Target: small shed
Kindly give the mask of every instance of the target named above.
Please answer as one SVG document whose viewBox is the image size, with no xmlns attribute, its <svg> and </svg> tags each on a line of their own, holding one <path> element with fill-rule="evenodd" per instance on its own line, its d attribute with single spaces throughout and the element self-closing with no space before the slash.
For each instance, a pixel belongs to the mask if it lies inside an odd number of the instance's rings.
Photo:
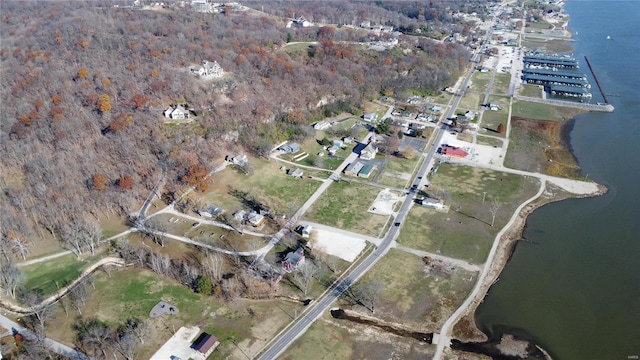
<svg viewBox="0 0 640 360">
<path fill-rule="evenodd" d="M 216 337 L 205 332 L 203 332 L 192 344 L 191 348 L 196 351 L 203 355 L 203 358 L 207 358 L 220 343 Z"/>
</svg>

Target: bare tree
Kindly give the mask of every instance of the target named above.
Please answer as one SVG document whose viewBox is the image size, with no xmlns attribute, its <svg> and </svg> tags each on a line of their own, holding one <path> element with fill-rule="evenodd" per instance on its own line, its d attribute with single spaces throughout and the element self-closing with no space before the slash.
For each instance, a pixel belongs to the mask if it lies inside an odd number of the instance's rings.
<svg viewBox="0 0 640 360">
<path fill-rule="evenodd" d="M 214 252 L 209 252 L 202 262 L 203 269 L 206 275 L 210 277 L 215 281 L 220 281 L 222 277 L 223 265 L 224 261 L 224 257 L 219 254 Z"/>
<path fill-rule="evenodd" d="M 102 355 L 102 358 L 106 358 L 106 345 L 112 331 L 107 324 L 95 318 L 85 319 L 79 318 L 77 322 L 72 326 L 76 333 L 75 341 L 77 346 L 91 356 L 96 357 Z"/>
<path fill-rule="evenodd" d="M 3 256 L 0 256 L 0 287 L 5 291 L 8 296 L 15 298 L 18 290 L 24 283 L 25 279 L 24 274 L 18 267 L 7 258 Z"/>
<path fill-rule="evenodd" d="M 130 360 L 135 359 L 138 352 L 142 344 L 144 344 L 144 340 L 150 333 L 151 329 L 147 323 L 137 318 L 130 318 L 117 329 L 113 343 L 114 349 L 122 355 L 125 359 Z"/>
<path fill-rule="evenodd" d="M 10 238 L 10 244 L 12 251 L 16 254 L 18 254 L 25 261 L 26 257 L 30 251 L 29 245 L 27 240 L 21 237 L 17 237 Z"/>
<path fill-rule="evenodd" d="M 21 294 L 21 300 L 28 308 L 30 313 L 26 318 L 28 322 L 30 322 L 34 331 L 39 338 L 44 338 L 45 334 L 45 328 L 47 323 L 55 314 L 55 308 L 50 304 L 43 304 L 43 298 L 38 292 L 28 292 Z"/>
<path fill-rule="evenodd" d="M 90 292 L 85 282 L 81 281 L 73 287 L 69 295 L 72 307 L 78 312 L 78 314 L 82 315 L 82 311 L 90 294 Z"/>
<path fill-rule="evenodd" d="M 311 287 L 311 284 L 315 275 L 318 273 L 319 269 L 312 261 L 307 259 L 304 263 L 299 266 L 293 277 L 296 284 L 303 292 L 306 296 Z"/>
<path fill-rule="evenodd" d="M 373 313 L 375 313 L 376 306 L 378 302 L 380 293 L 381 293 L 384 287 L 383 283 L 377 280 L 372 280 L 370 281 L 357 283 L 354 287 L 354 294 L 358 303 L 366 308 Z"/>
<path fill-rule="evenodd" d="M 494 224 L 495 218 L 497 214 L 497 213 L 502 205 L 503 204 L 494 199 L 491 203 L 489 207 L 489 210 L 491 214 L 492 218 L 490 226 L 493 226 Z"/>
<path fill-rule="evenodd" d="M 153 242 L 163 247 L 165 246 L 165 235 L 167 232 L 167 227 L 160 219 L 154 218 L 146 221 L 144 227 L 143 233 L 149 237 Z"/>
</svg>

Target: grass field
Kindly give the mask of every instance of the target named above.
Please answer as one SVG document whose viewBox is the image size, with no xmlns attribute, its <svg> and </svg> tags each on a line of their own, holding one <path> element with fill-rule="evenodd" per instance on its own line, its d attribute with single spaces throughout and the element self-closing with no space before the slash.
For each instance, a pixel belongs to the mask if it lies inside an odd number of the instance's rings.
<svg viewBox="0 0 640 360">
<path fill-rule="evenodd" d="M 509 86 L 511 78 L 511 74 L 507 73 L 499 73 L 495 75 L 495 77 L 494 82 L 491 91 L 492 94 L 507 94 L 509 90 Z"/>
<path fill-rule="evenodd" d="M 92 264 L 99 260 L 100 256 L 91 257 L 87 256 L 77 260 L 76 255 L 70 254 L 44 262 L 27 266 L 20 268 L 25 272 L 26 281 L 25 288 L 29 291 L 35 291 L 44 296 L 52 294 L 60 288 L 77 279 L 84 269 L 88 268 Z"/>
<path fill-rule="evenodd" d="M 546 104 L 528 102 L 514 99 L 512 109 L 512 116 L 515 116 L 529 119 L 552 120 L 569 119 L 582 111 L 577 109 L 553 106 Z"/>
<path fill-rule="evenodd" d="M 538 98 L 542 98 L 543 89 L 539 85 L 527 84 L 521 84 L 520 87 L 520 95 L 528 97 Z"/>
<path fill-rule="evenodd" d="M 361 359 L 381 360 L 396 359 L 422 359 L 431 358 L 435 351 L 435 346 L 421 343 L 413 339 L 393 335 L 376 328 L 355 323 L 348 320 L 334 319 L 326 312 L 319 320 L 315 322 L 303 336 L 297 340 L 281 355 L 281 359 L 286 360 L 308 359 L 306 360 Z"/>
<path fill-rule="evenodd" d="M 399 237 L 398 242 L 409 247 L 445 255 L 479 264 L 484 262 L 496 234 L 507 222 L 519 204 L 537 192 L 539 184 L 537 179 L 484 169 L 446 164 L 442 164 L 432 179 L 428 194 L 433 197 L 442 198 L 442 189 L 447 190 L 450 195 L 449 203 L 451 210 L 445 213 L 417 206 L 412 208 Z M 496 215 L 494 226 L 490 226 L 492 217 L 489 208 L 493 199 L 497 199 L 502 204 Z M 485 195 L 485 204 L 481 202 Z"/>
<path fill-rule="evenodd" d="M 491 76 L 491 72 L 476 72 L 472 77 L 472 84 L 471 89 L 475 91 L 483 92 L 487 91 Z"/>
<path fill-rule="evenodd" d="M 403 324 L 417 331 L 438 331 L 444 322 L 462 302 L 473 286 L 476 273 L 456 268 L 451 269 L 449 273 L 435 273 L 426 267 L 422 259 L 415 255 L 392 249 L 359 281 L 364 283 L 375 280 L 384 284 L 376 310 L 373 316 Z"/>
<path fill-rule="evenodd" d="M 418 162 L 422 160 L 421 156 L 416 155 L 411 159 L 393 156 L 389 156 L 388 160 L 383 173 L 378 179 L 378 183 L 394 187 L 405 187 L 408 183 L 410 179 L 409 176 L 412 176 Z M 394 175 L 396 174 L 402 174 L 403 178 Z"/>
<path fill-rule="evenodd" d="M 483 112 L 482 117 L 481 128 L 485 128 L 490 129 L 495 131 L 488 131 L 487 129 L 487 134 L 500 137 L 505 137 L 507 133 L 498 133 L 497 129 L 500 123 L 504 124 L 506 128 L 508 117 L 508 113 L 504 114 L 504 110 L 496 111 L 487 110 Z"/>
<path fill-rule="evenodd" d="M 479 106 L 483 98 L 482 94 L 469 92 L 467 91 L 460 102 L 459 106 L 459 110 L 463 109 L 466 110 L 470 110 L 475 111 L 479 110 Z"/>
<path fill-rule="evenodd" d="M 321 185 L 319 181 L 305 178 L 301 179 L 288 176 L 280 168 L 281 164 L 275 161 L 251 158 L 250 161 L 252 169 L 248 176 L 230 167 L 214 175 L 211 181 L 211 185 L 207 193 L 202 196 L 204 203 L 211 203 L 224 208 L 227 212 L 231 213 L 242 208 L 246 208 L 238 198 L 231 195 L 230 190 L 234 189 L 245 192 L 249 195 L 268 205 L 275 213 L 293 214 L 313 193 Z"/>
<path fill-rule="evenodd" d="M 502 147 L 503 145 L 503 141 L 501 140 L 490 137 L 479 135 L 478 135 L 476 139 L 477 143 L 480 145 L 486 145 L 498 147 Z"/>
<path fill-rule="evenodd" d="M 254 355 L 257 350 L 250 346 L 250 342 L 263 343 L 264 339 L 273 336 L 291 319 L 282 307 L 289 311 L 300 310 L 302 307 L 290 302 L 285 305 L 271 301 L 238 300 L 233 303 L 225 303 L 217 299 L 196 294 L 186 288 L 146 270 L 136 269 L 124 269 L 111 272 L 111 277 L 101 273 L 96 274 L 95 287 L 90 290 L 92 294 L 87 301 L 83 316 L 94 316 L 113 325 L 119 324 L 131 317 L 138 317 L 149 322 L 154 330 L 152 335 L 148 337 L 140 354 L 140 358 L 148 358 L 180 327 L 186 325 L 196 325 L 216 336 L 223 343 L 210 359 L 225 358 L 224 349 L 237 349 L 232 340 L 247 353 Z M 70 329 L 76 318 L 72 309 L 68 318 L 61 309 L 53 322 L 57 326 L 49 328 L 50 336 L 69 344 L 73 343 L 73 331 Z M 148 317 L 149 311 L 160 299 L 176 306 L 180 312 L 171 316 L 167 315 L 154 319 Z"/>
<path fill-rule="evenodd" d="M 373 236 L 378 236 L 387 219 L 388 217 L 366 212 L 382 189 L 359 183 L 349 183 L 345 181 L 341 181 L 332 184 L 319 198 L 309 210 L 305 216 L 308 220 L 339 228 Z"/>
<path fill-rule="evenodd" d="M 451 99 L 453 96 L 453 94 L 448 93 L 443 91 L 443 92 L 440 93 L 440 95 L 433 97 L 433 102 L 437 104 L 444 105 L 448 105 L 451 100 Z"/>
</svg>

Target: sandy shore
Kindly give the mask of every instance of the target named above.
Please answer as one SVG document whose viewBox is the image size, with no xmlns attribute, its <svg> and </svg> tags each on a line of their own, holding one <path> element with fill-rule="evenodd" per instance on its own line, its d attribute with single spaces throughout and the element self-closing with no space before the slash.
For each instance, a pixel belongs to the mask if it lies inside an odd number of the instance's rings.
<svg viewBox="0 0 640 360">
<path fill-rule="evenodd" d="M 493 260 L 489 266 L 487 275 L 480 286 L 480 290 L 454 326 L 452 332 L 452 337 L 465 342 L 473 341 L 476 342 L 488 340 L 486 335 L 478 329 L 475 323 L 474 316 L 475 311 L 486 295 L 491 287 L 497 280 L 500 274 L 509 260 L 516 244 L 517 240 L 521 239 L 522 233 L 526 224 L 527 217 L 537 209 L 546 204 L 571 198 L 582 198 L 598 196 L 607 193 L 607 188 L 602 185 L 598 185 L 598 189 L 595 193 L 578 195 L 569 193 L 554 185 L 547 182 L 546 187 L 542 195 L 537 199 L 523 208 L 520 212 L 510 228 L 498 239 L 499 243 Z"/>
</svg>

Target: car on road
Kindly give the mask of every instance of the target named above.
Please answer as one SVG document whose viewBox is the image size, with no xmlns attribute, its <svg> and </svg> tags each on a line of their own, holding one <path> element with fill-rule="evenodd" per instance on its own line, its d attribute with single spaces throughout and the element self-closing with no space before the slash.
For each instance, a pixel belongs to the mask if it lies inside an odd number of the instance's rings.
<svg viewBox="0 0 640 360">
<path fill-rule="evenodd" d="M 399 222 L 397 222 L 393 225 L 397 227 L 400 226 L 401 223 Z"/>
</svg>

